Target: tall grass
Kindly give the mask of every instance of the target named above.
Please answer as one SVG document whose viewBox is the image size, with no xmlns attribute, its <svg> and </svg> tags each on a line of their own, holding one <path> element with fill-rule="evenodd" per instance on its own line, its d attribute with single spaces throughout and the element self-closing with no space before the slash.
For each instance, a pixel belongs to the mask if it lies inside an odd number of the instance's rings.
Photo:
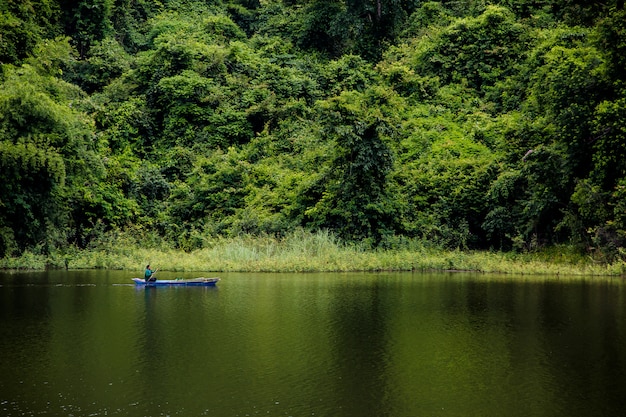
<svg viewBox="0 0 626 417">
<path fill-rule="evenodd" d="M 328 231 L 310 232 L 299 230 L 283 238 L 268 236 L 243 236 L 228 238 L 215 238 L 206 240 L 204 248 L 188 252 L 175 249 L 165 242 L 153 241 L 149 244 L 140 244 L 137 239 L 124 235 L 111 236 L 88 250 L 66 250 L 45 256 L 26 252 L 20 257 L 0 259 L 0 269 L 40 269 L 49 268 L 141 270 L 148 263 L 157 268 L 170 271 L 225 272 L 303 272 L 348 271 L 442 271 L 453 270 L 533 275 L 538 274 L 561 275 L 626 275 L 626 262 L 619 261 L 612 264 L 596 263 L 568 247 L 553 247 L 540 252 L 525 254 L 483 251 L 446 251 L 416 242 L 401 249 L 371 250 L 355 245 L 344 244 Z"/>
</svg>

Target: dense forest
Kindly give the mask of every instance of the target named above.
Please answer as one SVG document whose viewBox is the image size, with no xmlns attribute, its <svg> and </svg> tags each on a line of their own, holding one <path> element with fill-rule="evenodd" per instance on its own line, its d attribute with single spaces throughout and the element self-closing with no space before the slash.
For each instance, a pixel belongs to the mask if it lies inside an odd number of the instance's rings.
<svg viewBox="0 0 626 417">
<path fill-rule="evenodd" d="M 245 234 L 283 236 L 295 230 L 328 230 L 343 241 L 391 249 L 419 239 L 442 247 L 523 251 L 554 244 L 574 245 L 600 259 L 626 258 L 626 52 L 626 10 L 622 1 L 545 0 L 541 1 L 297 0 L 8 0 L 0 4 L 0 256 L 15 256 L 26 250 L 44 253 L 66 247 L 86 248 L 110 233 L 128 233 L 140 239 L 159 238 L 185 251 L 204 247 L 207 237 Z"/>
</svg>

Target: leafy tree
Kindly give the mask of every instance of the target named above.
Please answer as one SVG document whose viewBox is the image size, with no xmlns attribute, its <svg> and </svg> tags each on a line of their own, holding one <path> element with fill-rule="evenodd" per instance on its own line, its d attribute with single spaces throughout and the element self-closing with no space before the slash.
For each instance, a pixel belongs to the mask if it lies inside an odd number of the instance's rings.
<svg viewBox="0 0 626 417">
<path fill-rule="evenodd" d="M 470 87 L 480 90 L 493 85 L 498 81 L 513 73 L 516 63 L 523 57 L 526 46 L 526 35 L 523 26 L 516 21 L 514 15 L 502 7 L 490 6 L 479 16 L 454 20 L 450 25 L 437 31 L 431 42 L 422 40 L 410 62 L 419 73 L 437 75 L 444 83 L 455 82 L 467 83 Z"/>
<path fill-rule="evenodd" d="M 71 36 L 81 57 L 85 57 L 93 44 L 112 34 L 113 29 L 112 20 L 114 0 L 82 0 L 78 1 L 58 0 L 58 3 L 62 11 L 63 21 L 66 33 Z"/>
<path fill-rule="evenodd" d="M 130 70 L 130 58 L 119 43 L 112 38 L 107 38 L 100 41 L 96 41 L 83 60 L 72 62 L 66 70 L 64 74 L 64 78 L 69 81 L 80 86 L 86 93 L 92 93 L 100 90 Z"/>
<path fill-rule="evenodd" d="M 227 153 L 219 151 L 207 157 L 199 157 L 193 162 L 193 166 L 185 182 L 177 182 L 172 186 L 169 210 L 169 214 L 173 220 L 170 224 L 170 232 L 175 235 L 188 231 L 192 226 L 213 227 L 214 232 L 220 232 L 227 228 L 226 219 L 235 214 L 236 209 L 243 206 L 243 200 L 247 192 L 245 187 L 244 178 L 248 168 L 246 162 L 238 160 L 239 153 L 232 149 Z"/>
<path fill-rule="evenodd" d="M 128 51 L 135 54 L 146 42 L 142 28 L 148 20 L 160 12 L 163 6 L 160 1 L 142 0 L 114 0 L 112 11 L 111 20 L 113 27 L 116 41 Z"/>
<path fill-rule="evenodd" d="M 373 89 L 365 93 L 345 92 L 339 96 L 320 103 L 321 118 L 324 126 L 324 135 L 334 142 L 335 152 L 322 179 L 323 192 L 319 201 L 306 212 L 312 226 L 318 228 L 329 228 L 336 231 L 345 239 L 352 240 L 373 239 L 374 243 L 379 243 L 385 234 L 393 233 L 395 208 L 388 187 L 388 176 L 393 166 L 393 154 L 385 139 L 391 132 L 388 119 L 379 111 L 373 110 L 389 99 L 383 91 Z"/>
<path fill-rule="evenodd" d="M 315 0 L 304 1 L 304 6 L 299 17 L 302 29 L 297 35 L 297 44 L 305 48 L 315 49 L 326 53 L 331 57 L 336 58 L 344 54 L 352 54 L 359 55 L 370 61 L 374 61 L 380 58 L 384 48 L 398 36 L 408 16 L 415 8 L 414 2 L 407 2 L 395 0 L 370 0 L 364 1 L 342 0 L 325 1 Z"/>
<path fill-rule="evenodd" d="M 604 52 L 607 62 L 609 75 L 615 84 L 614 86 L 617 91 L 625 88 L 624 83 L 626 79 L 626 12 L 623 1 L 621 5 L 617 6 L 610 14 L 599 22 L 595 30 L 596 34 L 596 44 L 598 48 Z"/>
<path fill-rule="evenodd" d="M 84 244 L 83 239 L 98 222 L 109 226 L 128 220 L 129 210 L 123 215 L 119 208 L 127 203 L 119 192 L 106 183 L 107 171 L 100 154 L 102 144 L 95 135 L 93 121 L 86 113 L 85 98 L 80 89 L 57 78 L 60 63 L 69 59 L 69 46 L 67 39 L 43 44 L 36 48 L 37 55 L 20 67 L 5 67 L 5 82 L 0 87 L 0 136 L 6 176 L 4 180 L 3 204 L 7 209 L 0 220 L 4 231 L 8 227 L 14 231 L 12 239 L 5 239 L 4 250 L 16 247 L 22 249 L 39 245 L 44 251 L 71 239 Z"/>
<path fill-rule="evenodd" d="M 354 91 L 363 92 L 377 82 L 377 75 L 369 63 L 368 63 L 360 57 L 355 55 L 345 55 L 337 60 L 333 60 L 324 65 L 320 72 L 321 77 L 320 86 L 327 95 L 331 96 L 338 95 L 345 91 Z"/>
<path fill-rule="evenodd" d="M 0 256 L 17 254 L 28 247 L 48 242 L 53 225 L 63 216 L 58 208 L 60 195 L 66 179 L 65 167 L 62 156 L 55 150 L 42 148 L 33 143 L 15 142 L 4 139 L 0 143 L 0 163 L 3 179 L 0 183 L 0 207 L 2 208 L 0 218 Z"/>
<path fill-rule="evenodd" d="M 154 151 L 153 147 L 157 129 L 152 116 L 152 112 L 147 105 L 145 97 L 136 96 L 123 100 L 115 99 L 109 96 L 101 106 L 96 115 L 96 127 L 102 132 L 101 136 L 111 151 L 115 153 L 131 152 L 138 157 L 147 158 Z M 127 88 L 125 82 L 118 88 Z M 111 91 L 107 91 L 108 95 L 113 95 Z"/>
<path fill-rule="evenodd" d="M 54 38 L 60 34 L 56 26 L 58 18 L 57 2 L 51 0 L 14 0 L 0 3 L 0 63 L 9 63 L 18 64 L 32 53 L 33 48 L 41 41 L 46 38 Z"/>
<path fill-rule="evenodd" d="M 417 37 L 423 35 L 426 30 L 431 26 L 447 26 L 453 18 L 449 10 L 446 9 L 445 3 L 441 2 L 434 2 L 430 1 L 421 3 L 417 9 L 409 16 L 406 26 L 401 33 L 403 38 L 410 37 Z"/>
<path fill-rule="evenodd" d="M 302 30 L 297 41 L 298 45 L 305 48 L 317 49 L 326 53 L 333 57 L 339 56 L 348 51 L 349 33 L 349 26 L 342 19 L 346 12 L 346 8 L 343 1 L 336 0 L 334 1 L 312 1 L 308 3 L 303 11 L 302 22 Z"/>
<path fill-rule="evenodd" d="M 402 229 L 407 236 L 419 238 L 445 246 L 455 248 L 482 247 L 487 244 L 482 225 L 489 206 L 485 192 L 498 174 L 498 154 L 486 146 L 495 140 L 484 138 L 492 133 L 477 134 L 478 126 L 486 125 L 485 116 L 475 115 L 468 121 L 455 117 L 456 109 L 445 109 L 439 105 L 421 104 L 409 107 L 400 134 L 403 139 L 398 145 L 398 161 L 393 176 L 399 190 L 397 195 L 402 195 L 406 202 L 401 212 Z M 463 95 L 459 89 L 454 89 L 454 95 Z"/>
<path fill-rule="evenodd" d="M 623 161 L 626 156 L 626 127 L 623 120 L 626 115 L 626 100 L 622 98 L 617 100 L 601 102 L 597 109 L 594 124 L 593 149 L 593 167 L 588 178 L 578 182 L 571 199 L 574 206 L 564 224 L 572 231 L 572 240 L 578 240 L 596 248 L 603 258 L 612 260 L 626 244 L 626 226 L 623 213 L 619 210 L 623 209 L 624 186 L 626 175 L 626 166 Z"/>
</svg>

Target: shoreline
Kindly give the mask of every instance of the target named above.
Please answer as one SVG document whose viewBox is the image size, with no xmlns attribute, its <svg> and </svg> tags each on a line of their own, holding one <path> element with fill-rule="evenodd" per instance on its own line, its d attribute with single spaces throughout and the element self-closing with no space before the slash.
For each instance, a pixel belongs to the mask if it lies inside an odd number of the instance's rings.
<svg viewBox="0 0 626 417">
<path fill-rule="evenodd" d="M 612 263 L 600 263 L 564 250 L 560 252 L 554 248 L 547 252 L 523 253 L 480 251 L 455 251 L 436 249 L 406 250 L 377 250 L 365 251 L 352 248 L 337 248 L 327 251 L 315 252 L 284 250 L 268 250 L 260 251 L 253 248 L 240 249 L 237 253 L 231 253 L 224 247 L 197 250 L 190 252 L 172 249 L 134 248 L 120 250 L 105 249 L 76 251 L 71 254 L 38 255 L 26 252 L 20 256 L 0 259 L 0 271 L 88 270 L 139 270 L 147 263 L 158 264 L 161 271 L 176 272 L 263 272 L 284 273 L 355 272 L 413 272 L 484 273 L 521 275 L 584 276 L 626 277 L 626 262 L 619 260 Z"/>
</svg>

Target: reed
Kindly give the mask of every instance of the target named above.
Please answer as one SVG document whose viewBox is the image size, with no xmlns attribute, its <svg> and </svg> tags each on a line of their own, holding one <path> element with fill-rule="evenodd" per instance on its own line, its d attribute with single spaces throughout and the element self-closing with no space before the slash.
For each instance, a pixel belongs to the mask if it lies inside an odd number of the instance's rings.
<svg viewBox="0 0 626 417">
<path fill-rule="evenodd" d="M 313 233 L 299 230 L 283 238 L 268 236 L 244 236 L 207 239 L 204 248 L 188 252 L 175 249 L 165 243 L 141 244 L 127 236 L 109 237 L 105 241 L 89 250 L 66 250 L 45 256 L 26 252 L 19 257 L 0 259 L 0 269 L 32 269 L 39 270 L 47 268 L 140 270 L 148 263 L 162 270 L 174 271 L 221 272 L 320 272 L 343 271 L 466 271 L 528 275 L 554 275 L 617 276 L 626 274 L 626 262 L 620 261 L 609 264 L 595 262 L 589 258 L 582 256 L 570 247 L 553 247 L 540 252 L 518 254 L 509 252 L 444 250 L 416 242 L 405 248 L 382 250 L 369 250 L 357 245 L 345 245 L 329 232 L 321 231 Z"/>
</svg>

